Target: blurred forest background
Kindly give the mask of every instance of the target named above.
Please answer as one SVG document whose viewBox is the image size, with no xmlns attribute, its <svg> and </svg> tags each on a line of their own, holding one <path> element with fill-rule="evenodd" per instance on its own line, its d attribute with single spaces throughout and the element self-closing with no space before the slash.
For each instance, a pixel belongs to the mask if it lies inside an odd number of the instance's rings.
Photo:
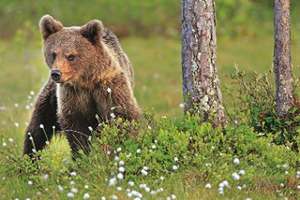
<svg viewBox="0 0 300 200">
<path fill-rule="evenodd" d="M 50 1 L 34 0 L 0 0 L 0 66 L 2 70 L 0 74 L 0 106 L 12 102 L 18 102 L 32 90 L 37 92 L 48 75 L 48 70 L 43 61 L 43 57 L 41 53 L 41 40 L 38 28 L 38 22 L 42 15 L 49 14 L 62 21 L 65 26 L 82 25 L 88 21 L 95 18 L 102 20 L 106 26 L 110 27 L 121 39 L 123 47 L 133 63 L 136 73 L 136 95 L 143 108 L 147 110 L 155 109 L 155 113 L 176 115 L 182 112 L 179 106 L 182 100 L 181 85 L 181 69 L 180 52 L 181 48 L 180 33 L 180 10 L 181 2 L 173 0 L 154 0 L 144 1 L 134 0 L 124 1 L 114 0 L 66 1 L 54 0 Z M 244 70 L 261 72 L 265 72 L 272 68 L 273 44 L 273 0 L 216 0 L 217 14 L 218 56 L 218 65 L 225 102 L 232 97 L 231 93 L 235 86 L 231 83 L 230 76 L 236 66 Z M 299 14 L 300 6 L 298 1 L 292 0 L 292 46 L 293 64 L 297 73 L 300 61 L 299 54 L 299 43 L 300 31 Z"/>
<path fill-rule="evenodd" d="M 158 0 L 146 1 L 130 0 L 125 2 L 116 0 L 92 0 L 87 2 L 83 2 L 78 0 L 70 1 L 64 1 L 54 0 L 50 1 L 34 0 L 1 0 L 0 5 L 0 15 L 1 17 L 0 26 L 6 28 L 1 30 L 0 35 L 3 37 L 10 37 L 23 27 L 29 28 L 30 24 L 35 27 L 36 23 L 44 13 L 49 13 L 60 19 L 67 25 L 78 25 L 86 23 L 89 19 L 99 18 L 109 26 L 121 36 L 137 35 L 142 36 L 149 36 L 155 34 L 167 36 L 177 36 L 180 28 L 180 1 L 170 0 Z M 271 31 L 273 0 L 216 0 L 218 24 L 218 34 L 227 36 L 246 35 L 254 36 L 263 32 Z M 296 7 L 299 1 L 293 0 L 292 5 L 293 16 L 296 17 Z"/>
</svg>

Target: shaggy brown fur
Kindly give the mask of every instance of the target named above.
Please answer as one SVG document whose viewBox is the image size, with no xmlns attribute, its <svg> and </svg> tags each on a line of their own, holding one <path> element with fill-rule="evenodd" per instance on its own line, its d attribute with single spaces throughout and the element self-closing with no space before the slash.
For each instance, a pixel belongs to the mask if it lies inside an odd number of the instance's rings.
<svg viewBox="0 0 300 200">
<path fill-rule="evenodd" d="M 133 71 L 130 63 L 126 55 L 123 51 L 116 36 L 111 31 L 104 27 L 101 21 L 94 20 L 81 27 L 65 27 L 59 22 L 47 14 L 40 20 L 40 28 L 44 42 L 44 55 L 47 64 L 51 70 L 58 70 L 61 74 L 60 79 L 55 82 L 50 79 L 42 90 L 37 100 L 30 123 L 26 131 L 24 147 L 24 154 L 33 155 L 34 150 L 41 150 L 45 145 L 47 140 L 50 140 L 54 132 L 52 126 L 56 126 L 56 131 L 62 130 L 66 135 L 73 153 L 76 154 L 80 148 L 85 152 L 89 152 L 89 141 L 88 139 L 91 134 L 89 127 L 96 129 L 99 122 L 97 120 L 95 116 L 99 116 L 102 122 L 106 122 L 115 117 L 119 117 L 134 121 L 140 117 L 140 111 L 133 93 Z M 44 128 L 39 126 L 43 124 Z"/>
</svg>

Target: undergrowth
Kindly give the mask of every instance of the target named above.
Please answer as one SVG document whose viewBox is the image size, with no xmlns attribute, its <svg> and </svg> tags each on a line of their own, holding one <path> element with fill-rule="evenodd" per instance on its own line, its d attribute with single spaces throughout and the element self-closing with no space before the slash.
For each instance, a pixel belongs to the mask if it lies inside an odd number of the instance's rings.
<svg viewBox="0 0 300 200">
<path fill-rule="evenodd" d="M 255 128 L 245 125 L 229 125 L 224 129 L 215 129 L 208 123 L 199 125 L 200 117 L 186 116 L 176 119 L 169 119 L 165 117 L 157 119 L 148 114 L 138 123 L 125 121 L 118 119 L 111 124 L 102 124 L 101 129 L 101 136 L 93 137 L 92 142 L 93 147 L 91 152 L 88 156 L 83 154 L 74 162 L 71 158 L 67 145 L 58 145 L 57 140 L 67 141 L 58 135 L 47 149 L 38 153 L 40 160 L 34 163 L 30 160 L 15 154 L 11 149 L 18 148 L 14 142 L 6 138 L 2 138 L 1 154 L 7 155 L 1 157 L 1 178 L 12 179 L 17 176 L 28 186 L 28 190 L 15 189 L 13 194 L 1 194 L 3 198 L 25 198 L 24 194 L 35 198 L 47 198 L 55 192 L 55 198 L 87 198 L 91 197 L 100 198 L 100 194 L 105 198 L 162 199 L 187 199 L 187 193 L 180 193 L 180 190 L 170 190 L 168 184 L 176 185 L 178 183 L 167 183 L 173 177 L 182 174 L 178 184 L 183 181 L 197 187 L 212 191 L 218 196 L 236 197 L 240 195 L 245 198 L 258 191 L 265 195 L 285 196 L 297 199 L 299 190 L 299 154 L 286 146 L 274 144 L 272 135 L 261 136 L 256 133 Z M 0 187 L 9 187 L 3 180 Z M 300 142 L 300 137 L 296 136 L 295 140 Z M 187 189 L 187 185 L 181 186 Z M 44 190 L 52 191 L 48 193 Z M 186 176 L 190 178 L 182 178 Z"/>
</svg>

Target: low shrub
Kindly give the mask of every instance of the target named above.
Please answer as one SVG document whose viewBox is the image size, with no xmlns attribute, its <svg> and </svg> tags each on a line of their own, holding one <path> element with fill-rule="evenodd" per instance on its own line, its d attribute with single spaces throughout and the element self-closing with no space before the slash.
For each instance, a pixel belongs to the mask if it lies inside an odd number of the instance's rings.
<svg viewBox="0 0 300 200">
<path fill-rule="evenodd" d="M 296 151 L 299 151 L 299 144 L 296 138 L 299 136 L 300 122 L 300 108 L 297 104 L 289 110 L 287 114 L 283 116 L 278 116 L 275 107 L 275 90 L 272 78 L 272 70 L 265 74 L 247 73 L 242 72 L 237 69 L 233 77 L 239 86 L 238 97 L 238 103 L 237 110 L 234 114 L 239 116 L 239 120 L 243 123 L 248 124 L 253 127 L 255 131 L 261 136 L 267 135 L 271 135 L 273 143 L 280 145 L 285 145 Z M 294 89 L 296 92 L 298 85 L 298 79 L 294 78 Z M 297 99 L 296 93 L 295 98 Z"/>
</svg>

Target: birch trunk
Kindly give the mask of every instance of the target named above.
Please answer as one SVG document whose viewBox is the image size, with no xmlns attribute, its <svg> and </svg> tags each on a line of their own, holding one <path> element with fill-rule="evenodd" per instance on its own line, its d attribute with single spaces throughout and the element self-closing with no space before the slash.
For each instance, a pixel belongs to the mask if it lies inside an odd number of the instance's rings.
<svg viewBox="0 0 300 200">
<path fill-rule="evenodd" d="M 216 61 L 216 28 L 215 5 L 214 0 L 182 0 L 182 62 L 183 84 L 183 90 L 185 105 L 185 112 L 189 112 L 193 114 L 201 114 L 204 118 L 204 120 L 212 122 L 216 126 L 223 126 L 226 121 L 224 111 L 222 104 L 222 97 L 220 89 L 220 84 L 217 72 Z"/>
<path fill-rule="evenodd" d="M 276 90 L 276 110 L 279 116 L 285 115 L 294 102 L 293 93 L 291 64 L 290 41 L 290 0 L 275 0 L 274 7 L 274 20 L 275 32 L 274 37 L 275 41 L 274 56 L 274 67 Z"/>
</svg>

